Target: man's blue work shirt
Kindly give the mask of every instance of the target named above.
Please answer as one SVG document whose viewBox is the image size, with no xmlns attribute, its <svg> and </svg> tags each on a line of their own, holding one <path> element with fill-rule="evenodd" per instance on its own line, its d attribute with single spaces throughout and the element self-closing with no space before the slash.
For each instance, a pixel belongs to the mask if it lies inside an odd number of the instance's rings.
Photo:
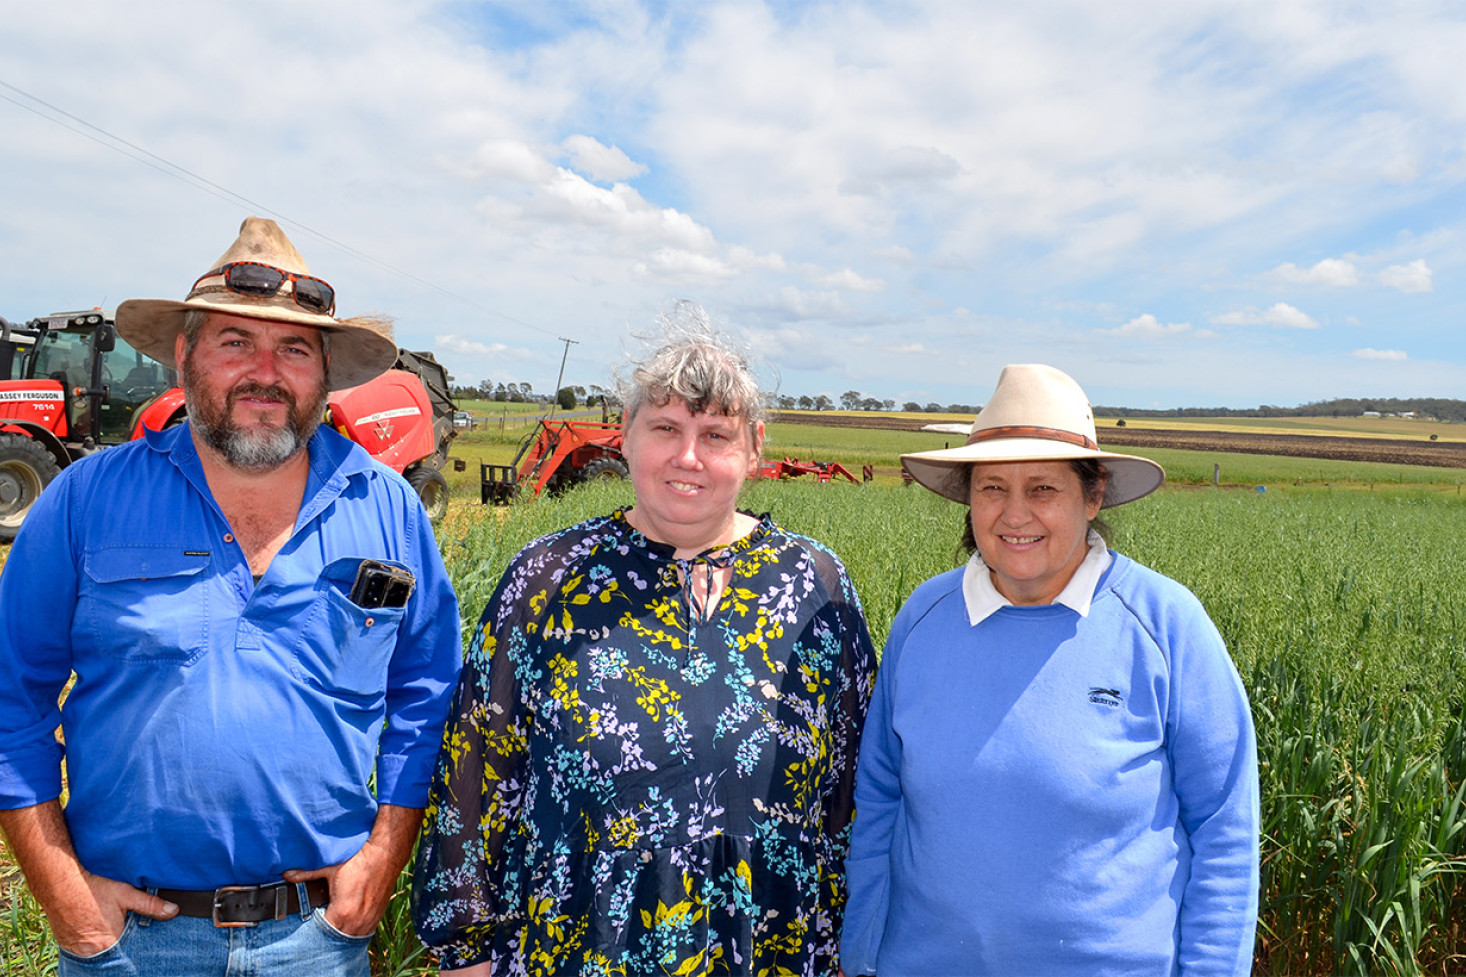
<svg viewBox="0 0 1466 977">
<path fill-rule="evenodd" d="M 310 473 L 294 532 L 257 584 L 209 489 L 187 424 L 82 459 L 64 471 L 36 501 L 0 575 L 0 809 L 25 807 L 57 798 L 62 790 L 57 724 L 62 723 L 70 795 L 65 812 L 80 860 L 89 871 L 138 886 L 201 889 L 278 880 L 283 871 L 338 864 L 358 851 L 372 828 L 377 803 L 423 807 L 461 657 L 458 606 L 422 505 L 405 481 L 338 434 L 322 427 L 309 443 Z M 364 557 L 411 570 L 417 584 L 405 608 L 362 609 L 346 597 Z M 73 670 L 77 679 L 61 710 L 57 699 Z"/>
</svg>

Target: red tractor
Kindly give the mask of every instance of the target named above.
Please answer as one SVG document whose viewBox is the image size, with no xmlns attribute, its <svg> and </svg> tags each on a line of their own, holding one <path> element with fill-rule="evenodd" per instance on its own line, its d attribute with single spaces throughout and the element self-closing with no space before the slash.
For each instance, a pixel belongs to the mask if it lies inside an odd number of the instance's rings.
<svg viewBox="0 0 1466 977">
<path fill-rule="evenodd" d="M 810 475 L 818 484 L 827 484 L 839 477 L 856 484 L 872 481 L 873 477 L 873 466 L 868 464 L 863 467 L 862 479 L 857 479 L 851 472 L 838 462 L 809 461 L 805 462 L 786 457 L 778 462 L 762 462 L 750 478 L 788 479 Z"/>
<path fill-rule="evenodd" d="M 513 500 L 524 486 L 537 496 L 546 491 L 557 493 L 575 484 L 596 479 L 629 477 L 629 469 L 622 453 L 622 431 L 620 423 L 544 419 L 539 421 L 531 435 L 524 440 L 512 465 L 481 464 L 481 503 L 505 504 Z"/>
<path fill-rule="evenodd" d="M 507 504 L 527 485 L 536 497 L 544 491 L 556 493 L 576 484 L 595 479 L 629 477 L 629 469 L 622 452 L 623 437 L 621 423 L 607 420 L 596 422 L 546 419 L 540 421 L 523 443 L 511 465 L 481 464 L 481 503 Z M 787 457 L 778 462 L 762 462 L 748 478 L 788 479 L 808 475 L 820 483 L 829 483 L 837 477 L 859 484 L 854 475 L 838 462 L 802 462 Z M 872 466 L 865 465 L 862 481 L 872 481 Z"/>
<path fill-rule="evenodd" d="M 186 415 L 176 373 L 138 352 L 117 336 L 111 317 L 99 310 L 38 317 L 18 327 L 0 317 L 0 542 L 12 541 L 35 499 L 63 467 L 99 449 L 141 437 L 145 428 L 160 429 L 182 422 Z M 396 368 L 367 384 L 331 393 L 327 422 L 388 466 L 403 474 L 419 493 L 431 517 L 438 519 L 446 509 L 448 488 L 441 471 L 448 460 L 449 444 L 456 434 L 447 374 L 430 354 L 400 350 Z"/>
</svg>

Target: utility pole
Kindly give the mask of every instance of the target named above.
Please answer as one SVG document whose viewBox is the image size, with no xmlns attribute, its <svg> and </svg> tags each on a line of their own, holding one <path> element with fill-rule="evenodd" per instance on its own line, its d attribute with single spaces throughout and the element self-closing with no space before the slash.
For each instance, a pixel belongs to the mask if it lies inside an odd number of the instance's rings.
<svg viewBox="0 0 1466 977">
<path fill-rule="evenodd" d="M 559 374 L 554 389 L 552 397 L 552 404 L 549 416 L 553 417 L 555 410 L 558 406 L 558 396 L 563 378 L 565 365 L 568 358 L 568 349 L 571 344 L 578 344 L 578 342 L 564 337 L 558 337 L 562 342 L 566 343 Z"/>
</svg>

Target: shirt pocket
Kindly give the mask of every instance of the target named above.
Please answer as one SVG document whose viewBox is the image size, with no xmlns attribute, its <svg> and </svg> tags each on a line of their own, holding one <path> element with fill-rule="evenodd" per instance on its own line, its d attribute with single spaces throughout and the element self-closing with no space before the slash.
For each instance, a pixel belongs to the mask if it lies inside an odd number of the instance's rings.
<svg viewBox="0 0 1466 977">
<path fill-rule="evenodd" d="M 197 660 L 207 649 L 210 595 L 206 577 L 211 566 L 210 554 L 177 548 L 139 547 L 109 547 L 85 553 L 83 569 L 88 582 L 79 595 L 76 610 L 78 627 L 89 635 L 98 655 L 130 662 L 184 664 Z"/>
<path fill-rule="evenodd" d="M 388 671 L 400 624 L 406 612 L 406 607 L 362 608 L 351 601 L 348 596 L 363 557 L 338 559 L 327 565 L 317 582 L 317 594 L 306 619 L 296 651 L 297 661 L 307 682 L 327 692 L 374 698 L 385 695 Z"/>
</svg>

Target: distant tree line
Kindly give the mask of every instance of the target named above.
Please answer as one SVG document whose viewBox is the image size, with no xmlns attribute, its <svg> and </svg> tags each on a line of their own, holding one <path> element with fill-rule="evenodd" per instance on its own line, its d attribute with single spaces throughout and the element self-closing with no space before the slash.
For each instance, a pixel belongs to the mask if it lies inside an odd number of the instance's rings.
<svg viewBox="0 0 1466 977">
<path fill-rule="evenodd" d="M 450 387 L 455 398 L 518 403 L 540 401 L 548 398 L 535 395 L 532 384 L 528 382 L 518 383 L 496 383 L 485 379 L 476 386 L 456 385 Z"/>
<path fill-rule="evenodd" d="M 1399 415 L 1412 413 L 1418 418 L 1445 421 L 1466 422 L 1466 400 L 1438 398 L 1341 398 L 1311 402 L 1294 407 L 1263 405 L 1254 408 L 1196 407 L 1161 409 L 1146 409 L 1097 405 L 1093 409 L 1096 416 L 1116 418 L 1138 417 L 1354 417 L 1370 412 Z M 848 411 L 889 411 L 897 408 L 893 399 L 878 399 L 850 389 L 839 396 L 838 403 L 826 395 L 812 396 L 777 395 L 772 406 L 784 410 L 830 410 L 836 407 Z M 907 402 L 899 408 L 906 413 L 946 413 L 974 415 L 981 410 L 981 405 Z"/>
<path fill-rule="evenodd" d="M 1414 414 L 1417 418 L 1453 422 L 1466 422 L 1466 400 L 1439 398 L 1339 398 L 1287 407 L 1266 404 L 1253 408 L 1198 407 L 1148 409 L 1095 405 L 1094 415 L 1112 418 L 1143 417 L 1354 417 L 1373 412 L 1385 415 Z M 615 404 L 614 392 L 598 385 L 562 387 L 555 395 L 535 394 L 529 382 L 513 383 L 495 382 L 485 379 L 476 386 L 451 386 L 455 398 L 507 402 L 557 402 L 565 410 L 580 404 L 593 407 L 605 400 Z M 847 390 L 836 401 L 824 393 L 817 396 L 781 394 L 774 397 L 772 407 L 783 410 L 823 411 L 838 408 L 848 411 L 895 411 L 897 403 L 891 399 L 878 399 L 855 390 Z M 981 405 L 906 402 L 900 406 L 901 411 L 973 415 L 980 411 Z"/>
<path fill-rule="evenodd" d="M 1355 417 L 1370 413 L 1403 415 L 1413 413 L 1417 418 L 1457 422 L 1466 421 L 1466 401 L 1441 398 L 1339 398 L 1330 400 L 1310 402 L 1294 407 L 1264 405 L 1254 408 L 1202 408 L 1142 409 L 1096 405 L 1093 409 L 1095 416 L 1123 418 L 1128 417 Z"/>
<path fill-rule="evenodd" d="M 611 391 L 594 384 L 587 386 L 571 385 L 560 388 L 554 395 L 535 393 L 530 382 L 495 382 L 485 379 L 475 386 L 463 385 L 451 385 L 450 389 L 456 399 L 523 403 L 528 402 L 547 403 L 554 400 L 562 409 L 571 409 L 578 405 L 596 406 L 609 397 L 614 404 L 615 398 Z"/>
<path fill-rule="evenodd" d="M 821 411 L 835 409 L 836 403 L 829 395 L 812 396 L 777 395 L 773 400 L 773 406 L 781 410 Z M 888 411 L 896 409 L 896 402 L 892 399 L 879 399 L 868 396 L 858 391 L 850 390 L 841 395 L 838 402 L 839 408 L 848 411 Z M 952 404 L 944 405 L 933 402 L 924 405 L 908 401 L 900 407 L 905 412 L 956 413 L 975 414 L 980 408 L 965 404 Z"/>
</svg>

